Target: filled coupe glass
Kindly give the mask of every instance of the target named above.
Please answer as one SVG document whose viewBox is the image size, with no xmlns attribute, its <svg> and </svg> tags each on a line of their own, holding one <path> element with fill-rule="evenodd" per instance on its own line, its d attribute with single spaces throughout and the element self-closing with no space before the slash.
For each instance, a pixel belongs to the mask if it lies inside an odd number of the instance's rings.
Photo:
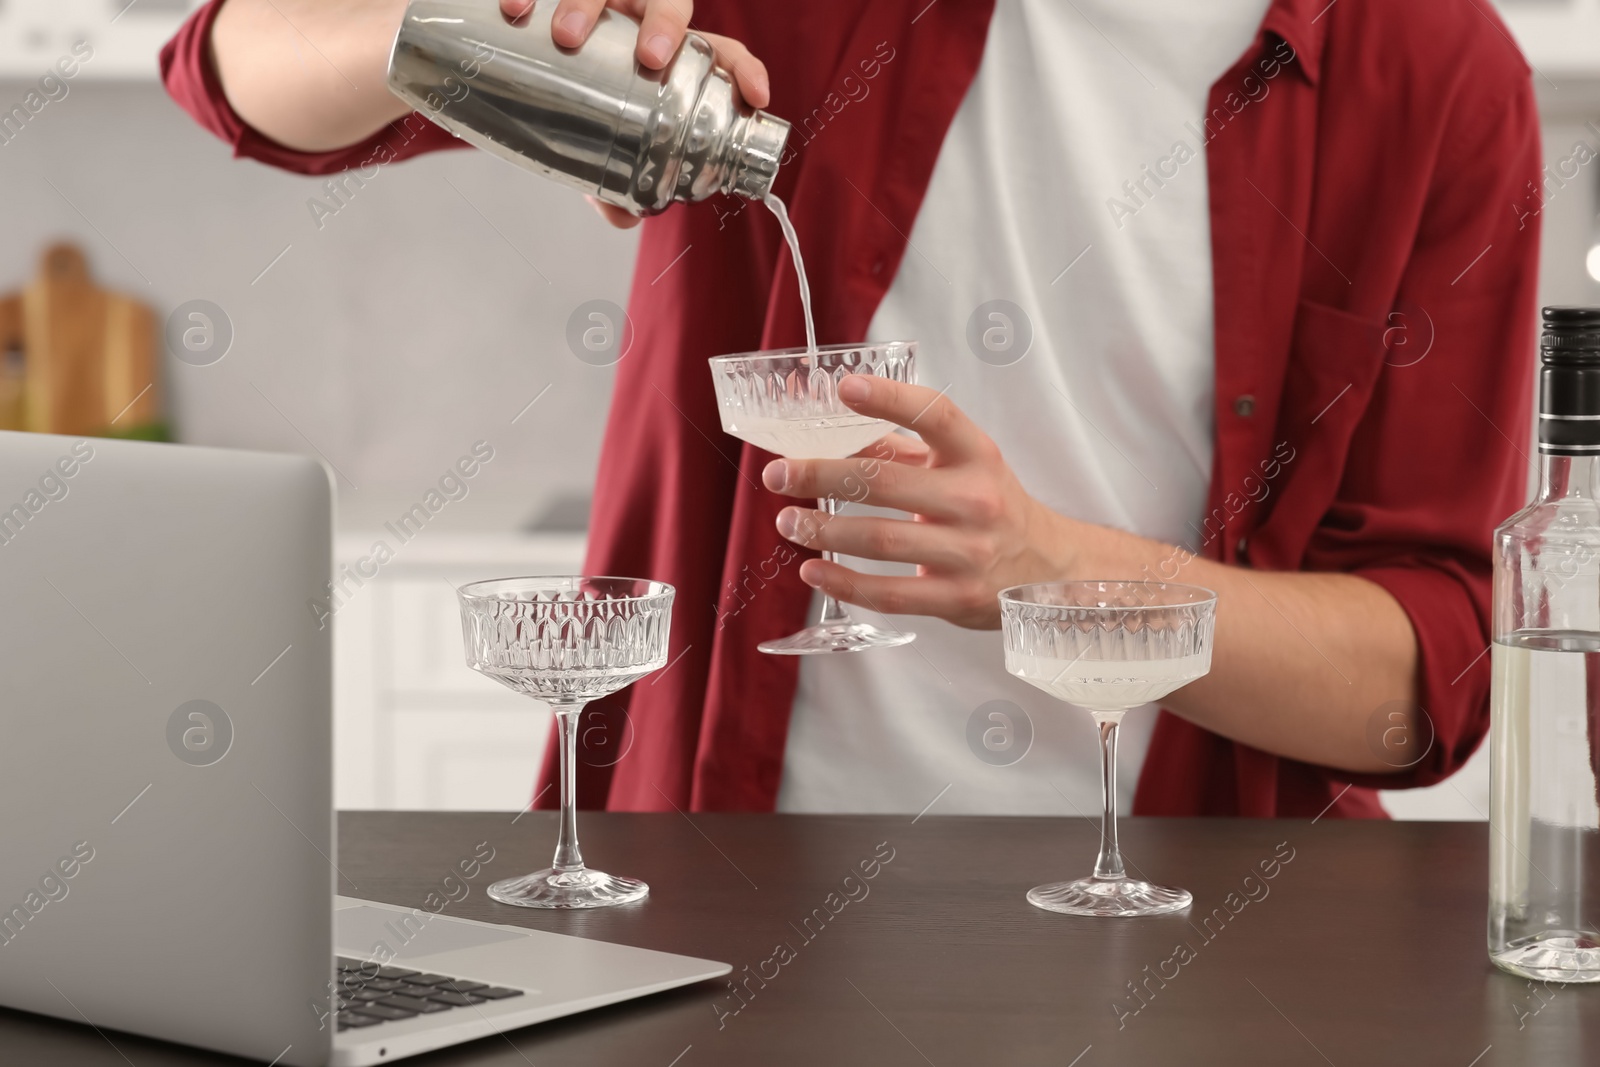
<svg viewBox="0 0 1600 1067">
<path fill-rule="evenodd" d="M 1092 876 L 1034 887 L 1026 896 L 1036 907 L 1069 914 L 1101 916 L 1153 915 L 1180 910 L 1192 903 L 1189 892 L 1127 877 L 1119 849 L 1116 816 L 1116 745 L 1118 728 L 1126 711 L 1157 700 L 1209 673 L 1216 599 L 1212 591 L 1188 585 L 1138 581 L 1062 581 L 1012 587 L 1000 593 L 1006 670 L 1053 696 L 1089 711 L 1098 728 L 1101 751 L 1103 809 L 1101 847 Z"/>
<path fill-rule="evenodd" d="M 501 903 L 540 908 L 592 908 L 633 902 L 647 896 L 649 886 L 638 880 L 587 869 L 577 843 L 575 789 L 577 720 L 586 703 L 618 691 L 666 665 L 673 587 L 662 582 L 616 577 L 558 576 L 511 578 L 471 583 L 458 589 L 467 666 L 512 689 L 549 705 L 558 723 L 560 816 L 557 846 L 550 868 L 490 885 L 488 895 Z"/>
<path fill-rule="evenodd" d="M 894 430 L 892 424 L 851 411 L 837 396 L 838 382 L 852 374 L 874 376 L 900 382 L 914 382 L 916 342 L 891 342 L 775 350 L 712 358 L 710 362 L 724 432 L 766 451 L 793 459 L 842 459 L 855 455 Z M 835 598 L 824 594 L 818 622 L 788 637 L 761 642 L 757 648 L 764 653 L 791 655 L 858 651 L 902 645 L 915 639 L 914 633 L 885 629 L 852 619 Z M 833 517 L 840 503 L 832 496 L 819 500 L 820 509 Z M 832 560 L 832 554 L 823 551 L 822 558 Z"/>
</svg>

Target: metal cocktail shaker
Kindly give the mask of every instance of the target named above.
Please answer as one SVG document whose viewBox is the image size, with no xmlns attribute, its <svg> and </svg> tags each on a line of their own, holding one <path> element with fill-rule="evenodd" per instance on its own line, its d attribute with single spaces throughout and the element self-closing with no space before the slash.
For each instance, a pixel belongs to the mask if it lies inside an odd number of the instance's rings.
<svg viewBox="0 0 1600 1067">
<path fill-rule="evenodd" d="M 602 11 L 589 39 L 578 49 L 563 49 L 551 39 L 554 0 L 539 0 L 528 18 L 514 25 L 504 19 L 495 0 L 411 0 L 393 45 L 388 72 L 388 86 L 403 100 L 458 137 L 500 157 L 638 215 L 658 214 L 676 201 L 698 201 L 720 192 L 760 198 L 770 190 L 790 128 L 787 122 L 736 103 L 731 75 L 715 65 L 711 44 L 692 31 L 664 71 L 645 70 L 633 58 L 639 24 L 612 9 Z"/>
</svg>

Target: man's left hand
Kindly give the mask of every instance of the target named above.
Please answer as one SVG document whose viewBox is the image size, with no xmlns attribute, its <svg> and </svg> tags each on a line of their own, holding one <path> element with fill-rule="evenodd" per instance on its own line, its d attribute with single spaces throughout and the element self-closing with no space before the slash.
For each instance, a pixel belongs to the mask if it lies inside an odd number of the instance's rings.
<svg viewBox="0 0 1600 1067">
<path fill-rule="evenodd" d="M 992 440 L 948 398 L 930 388 L 855 374 L 840 381 L 838 396 L 851 410 L 917 431 L 922 441 L 894 433 L 848 460 L 774 460 L 762 473 L 767 488 L 789 496 L 866 503 L 911 513 L 909 519 L 868 516 L 834 516 L 811 508 L 787 507 L 777 516 L 779 534 L 809 548 L 862 558 L 916 564 L 916 577 L 868 575 L 824 560 L 807 560 L 798 572 L 806 583 L 840 599 L 885 614 L 932 615 L 969 628 L 996 628 L 999 624 L 998 591 L 1013 585 L 1069 577 L 1078 554 L 1075 545 L 1111 532 L 1072 521 L 1046 508 L 1024 490 Z"/>
</svg>

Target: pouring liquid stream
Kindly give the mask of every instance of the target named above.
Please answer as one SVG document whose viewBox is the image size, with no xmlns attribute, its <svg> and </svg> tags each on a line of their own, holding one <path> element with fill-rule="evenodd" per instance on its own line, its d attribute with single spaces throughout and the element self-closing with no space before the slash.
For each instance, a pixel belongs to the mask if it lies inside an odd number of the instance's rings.
<svg viewBox="0 0 1600 1067">
<path fill-rule="evenodd" d="M 806 328 L 807 354 L 815 354 L 818 348 L 811 304 L 811 296 L 797 235 L 784 204 L 780 198 L 769 192 L 763 198 L 763 202 L 778 220 L 790 250 L 798 281 Z"/>
</svg>

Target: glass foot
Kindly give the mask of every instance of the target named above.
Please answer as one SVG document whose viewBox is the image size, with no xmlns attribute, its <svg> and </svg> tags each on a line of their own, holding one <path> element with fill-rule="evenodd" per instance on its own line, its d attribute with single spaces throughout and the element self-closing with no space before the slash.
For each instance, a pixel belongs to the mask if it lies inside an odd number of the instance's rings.
<svg viewBox="0 0 1600 1067">
<path fill-rule="evenodd" d="M 1520 939 L 1498 954 L 1491 953 L 1491 960 L 1501 969 L 1530 979 L 1570 983 L 1600 982 L 1600 936 L 1590 932 L 1555 932 L 1544 937 Z"/>
<path fill-rule="evenodd" d="M 916 635 L 910 632 L 884 630 L 870 624 L 855 622 L 845 622 L 812 626 L 784 638 L 760 643 L 757 647 L 760 652 L 781 655 L 800 655 L 839 652 L 852 652 L 899 646 L 913 641 Z"/>
<path fill-rule="evenodd" d="M 1176 888 L 1156 886 L 1143 881 L 1128 879 L 1100 879 L 1091 877 L 1074 881 L 1042 885 L 1028 891 L 1027 898 L 1035 907 L 1060 913 L 1093 916 L 1130 916 L 1162 914 L 1182 910 L 1190 905 L 1192 898 L 1188 891 Z"/>
<path fill-rule="evenodd" d="M 535 873 L 494 883 L 486 890 L 491 898 L 502 903 L 524 907 L 545 908 L 594 908 L 630 903 L 643 899 L 649 892 L 649 886 L 640 880 L 614 876 L 588 869 L 563 872 L 547 869 Z"/>
</svg>

